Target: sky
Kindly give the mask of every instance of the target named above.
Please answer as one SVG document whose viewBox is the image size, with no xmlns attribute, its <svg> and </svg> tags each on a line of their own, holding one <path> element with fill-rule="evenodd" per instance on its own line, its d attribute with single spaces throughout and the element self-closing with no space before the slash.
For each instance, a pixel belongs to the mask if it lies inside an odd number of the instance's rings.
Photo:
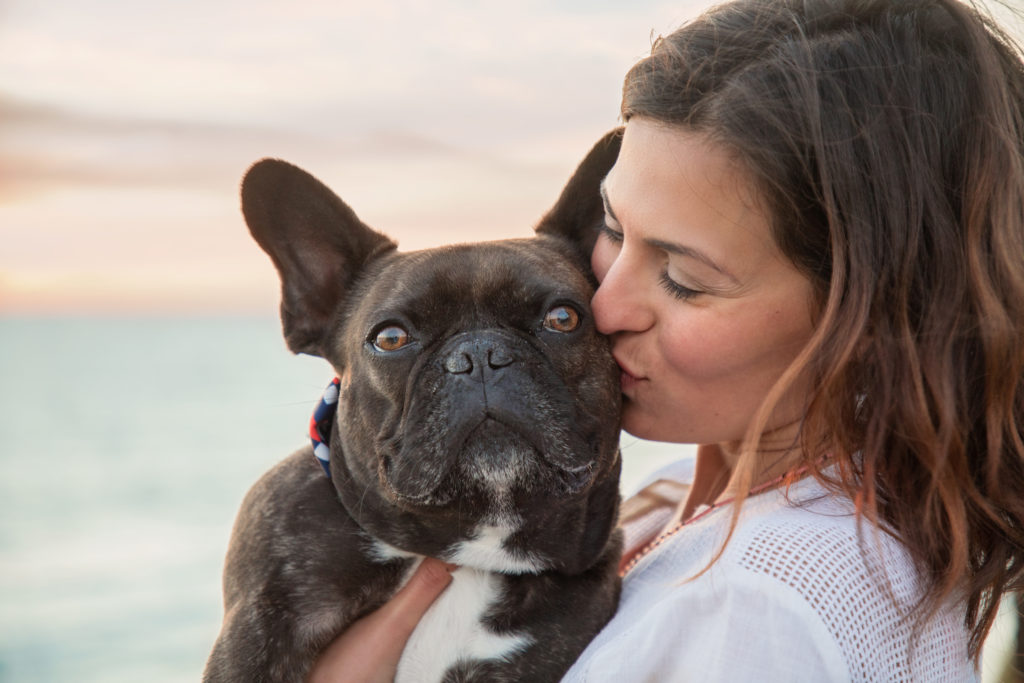
<svg viewBox="0 0 1024 683">
<path fill-rule="evenodd" d="M 303 167 L 332 187 L 365 221 L 409 248 L 528 235 L 591 144 L 617 124 L 622 78 L 630 66 L 649 51 L 652 39 L 699 14 L 706 0 L 611 2 L 607 1 L 333 0 L 176 0 L 0 0 L 0 314 L 128 312 L 268 312 L 276 308 L 278 284 L 272 265 L 247 234 L 238 206 L 238 184 L 247 167 L 263 156 L 280 157 Z"/>
</svg>

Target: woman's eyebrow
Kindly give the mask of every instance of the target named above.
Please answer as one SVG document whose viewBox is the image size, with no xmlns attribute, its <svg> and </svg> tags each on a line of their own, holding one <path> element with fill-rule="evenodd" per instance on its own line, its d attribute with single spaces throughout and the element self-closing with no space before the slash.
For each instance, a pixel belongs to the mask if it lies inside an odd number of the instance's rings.
<svg viewBox="0 0 1024 683">
<path fill-rule="evenodd" d="M 685 257 L 691 258 L 707 266 L 729 279 L 733 284 L 740 285 L 739 279 L 726 269 L 718 264 L 706 254 L 694 248 L 672 242 L 651 238 L 645 238 L 644 243 L 652 247 Z M 600 185 L 600 192 L 605 212 L 617 223 L 621 223 L 612 208 L 607 193 L 603 179 Z"/>
<path fill-rule="evenodd" d="M 739 285 L 740 283 L 737 277 L 716 262 L 704 253 L 696 249 L 684 245 L 657 239 L 650 238 L 643 240 L 647 245 L 664 251 L 693 259 L 709 267 L 728 279 L 735 285 Z"/>
</svg>

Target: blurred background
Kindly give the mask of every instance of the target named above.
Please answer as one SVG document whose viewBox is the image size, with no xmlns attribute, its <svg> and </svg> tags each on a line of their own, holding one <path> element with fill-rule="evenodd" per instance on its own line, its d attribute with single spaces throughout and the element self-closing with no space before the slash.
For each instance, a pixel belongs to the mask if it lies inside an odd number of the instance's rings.
<svg viewBox="0 0 1024 683">
<path fill-rule="evenodd" d="M 434 0 L 337 1 L 145 0 L 0 0 L 0 681 L 197 681 L 221 619 L 220 571 L 233 517 L 247 487 L 270 465 L 303 443 L 309 414 L 331 374 L 324 362 L 287 353 L 276 320 L 278 282 L 269 261 L 250 239 L 238 211 L 238 183 L 247 166 L 263 156 L 278 156 L 304 167 L 337 191 L 367 223 L 391 235 L 405 248 L 528 235 L 590 145 L 618 122 L 619 92 L 625 70 L 649 50 L 652 38 L 693 17 L 708 3 L 702 0 L 666 2 Z M 689 447 L 647 443 L 624 437 L 625 488 Z M 1004 620 L 1002 645 L 1012 636 L 1013 620 Z"/>
</svg>

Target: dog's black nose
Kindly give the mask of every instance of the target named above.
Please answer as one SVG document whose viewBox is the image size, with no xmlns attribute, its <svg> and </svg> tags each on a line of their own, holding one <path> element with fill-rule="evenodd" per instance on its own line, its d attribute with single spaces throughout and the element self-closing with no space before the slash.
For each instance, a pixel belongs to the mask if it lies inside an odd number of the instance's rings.
<svg viewBox="0 0 1024 683">
<path fill-rule="evenodd" d="M 499 339 L 488 337 L 461 340 L 449 352 L 444 361 L 445 370 L 452 374 L 465 375 L 478 381 L 485 380 L 496 371 L 508 366 L 515 362 L 515 357 L 509 348 Z"/>
</svg>

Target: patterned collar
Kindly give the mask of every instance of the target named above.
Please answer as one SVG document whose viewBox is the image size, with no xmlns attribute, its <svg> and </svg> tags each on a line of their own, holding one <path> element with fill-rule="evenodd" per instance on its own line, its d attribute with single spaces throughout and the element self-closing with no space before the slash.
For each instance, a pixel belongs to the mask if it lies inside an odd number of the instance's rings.
<svg viewBox="0 0 1024 683">
<path fill-rule="evenodd" d="M 331 476 L 329 457 L 330 452 L 329 443 L 330 436 L 336 416 L 336 408 L 339 398 L 340 379 L 335 377 L 327 387 L 311 418 L 309 432 L 314 454 L 329 480 Z"/>
</svg>

